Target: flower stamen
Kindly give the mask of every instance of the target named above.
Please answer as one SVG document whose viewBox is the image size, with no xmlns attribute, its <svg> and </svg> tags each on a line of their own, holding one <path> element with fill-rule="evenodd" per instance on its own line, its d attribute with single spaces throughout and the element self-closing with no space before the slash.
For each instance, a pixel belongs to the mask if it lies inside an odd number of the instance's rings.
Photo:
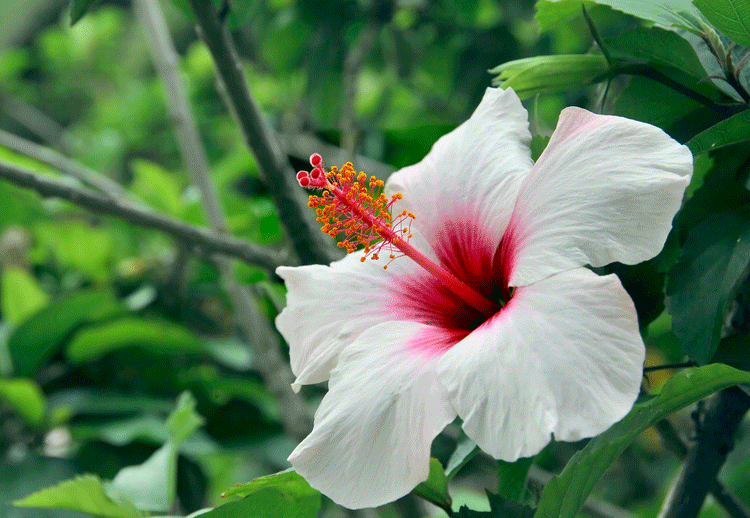
<svg viewBox="0 0 750 518">
<path fill-rule="evenodd" d="M 401 193 L 392 194 L 390 199 L 382 192 L 384 182 L 362 172 L 357 174 L 351 163 L 347 163 L 340 169 L 333 167 L 327 172 L 323 166 L 321 156 L 316 153 L 309 158 L 313 168 L 310 172 L 301 171 L 296 175 L 300 186 L 309 189 L 324 189 L 320 195 L 310 194 L 308 205 L 316 210 L 316 220 L 322 224 L 321 230 L 333 238 L 342 237 L 338 245 L 350 254 L 364 246 L 363 263 L 368 257 L 377 261 L 384 250 L 389 259 L 384 269 L 394 260 L 406 255 L 435 276 L 452 292 L 486 317 L 495 314 L 502 306 L 489 300 L 409 244 L 409 240 L 412 236 L 411 223 L 417 216 L 406 210 L 393 214 L 393 205 L 404 198 Z"/>
</svg>

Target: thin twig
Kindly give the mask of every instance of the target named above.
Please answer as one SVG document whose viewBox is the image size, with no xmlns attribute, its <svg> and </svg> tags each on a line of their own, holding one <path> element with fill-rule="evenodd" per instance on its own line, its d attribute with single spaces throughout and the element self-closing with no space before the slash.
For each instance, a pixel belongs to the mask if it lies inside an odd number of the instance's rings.
<svg viewBox="0 0 750 518">
<path fill-rule="evenodd" d="M 32 133 L 39 137 L 44 141 L 56 147 L 65 153 L 69 153 L 68 144 L 68 135 L 64 127 L 32 105 L 4 93 L 0 91 L 0 109 L 27 129 Z"/>
<path fill-rule="evenodd" d="M 5 146 L 12 150 L 40 161 L 57 169 L 99 190 L 110 197 L 126 198 L 127 194 L 118 183 L 99 173 L 53 150 L 2 130 L 0 130 L 0 144 Z"/>
<path fill-rule="evenodd" d="M 178 56 L 170 39 L 165 20 L 158 3 L 151 0 L 135 0 L 134 6 L 147 31 L 151 42 L 150 49 L 157 71 L 167 95 L 168 107 L 173 121 L 180 151 L 194 182 L 201 190 L 203 207 L 212 228 L 221 234 L 226 231 L 225 215 L 212 182 L 205 152 L 201 143 L 196 123 L 188 102 L 178 69 Z M 256 307 L 251 293 L 236 281 L 231 264 L 226 258 L 219 258 L 218 264 L 222 279 L 233 303 L 239 326 L 255 355 L 255 365 L 269 389 L 279 401 L 282 423 L 289 434 L 300 441 L 312 428 L 312 419 L 301 397 L 290 389 L 294 377 L 288 364 L 281 355 L 279 339 L 268 320 Z"/>
<path fill-rule="evenodd" d="M 280 219 L 302 263 L 328 263 L 337 257 L 332 242 L 321 233 L 312 213 L 307 206 L 307 197 L 298 185 L 295 173 L 263 119 L 258 108 L 250 94 L 241 62 L 238 58 L 229 33 L 220 21 L 213 2 L 204 0 L 188 0 L 198 23 L 199 33 L 213 55 L 220 90 L 224 93 L 227 102 L 241 129 L 248 146 L 252 150 L 278 211 Z"/>
<path fill-rule="evenodd" d="M 106 195 L 83 187 L 77 186 L 0 161 L 0 177 L 22 187 L 33 189 L 43 196 L 64 199 L 92 212 L 125 220 L 136 225 L 161 231 L 177 239 L 198 247 L 209 253 L 218 253 L 234 257 L 272 272 L 278 265 L 290 263 L 289 259 L 269 249 L 227 236 L 221 235 L 203 228 L 193 226 L 152 211 L 146 207 L 122 200 L 114 200 Z"/>
<path fill-rule="evenodd" d="M 733 436 L 743 417 L 750 407 L 750 396 L 735 386 L 724 390 L 712 397 L 705 406 L 705 411 L 699 413 L 696 419 L 696 441 L 689 447 L 685 461 L 666 498 L 659 515 L 660 518 L 692 518 L 698 516 L 706 495 L 716 484 L 716 477 L 733 445 Z"/>
</svg>

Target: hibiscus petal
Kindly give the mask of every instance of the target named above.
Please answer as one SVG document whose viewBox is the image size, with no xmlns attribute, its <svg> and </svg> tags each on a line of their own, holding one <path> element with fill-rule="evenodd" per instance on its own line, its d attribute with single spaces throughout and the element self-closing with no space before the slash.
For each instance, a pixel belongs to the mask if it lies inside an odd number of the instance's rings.
<svg viewBox="0 0 750 518">
<path fill-rule="evenodd" d="M 551 432 L 559 440 L 573 441 L 599 434 L 624 416 L 630 409 L 639 391 L 645 352 L 632 302 L 615 275 L 600 277 L 587 269 L 579 268 L 558 274 L 531 285 L 518 288 L 502 311 L 449 350 L 439 359 L 438 374 L 463 422 L 464 430 L 484 451 L 499 459 L 510 461 L 536 454 L 549 442 Z"/>
<path fill-rule="evenodd" d="M 384 261 L 370 261 L 360 262 L 361 253 L 355 253 L 334 262 L 329 266 L 311 265 L 296 267 L 278 267 L 276 273 L 284 280 L 288 290 L 286 307 L 276 318 L 276 327 L 290 346 L 290 360 L 292 371 L 298 377 L 293 386 L 295 391 L 300 390 L 300 385 L 318 383 L 328 379 L 330 371 L 336 364 L 340 352 L 364 331 L 373 326 L 392 319 L 388 286 L 401 275 L 405 276 L 421 268 L 407 260 L 394 261 L 387 271 L 383 270 Z"/>
<path fill-rule="evenodd" d="M 395 206 L 399 211 L 405 208 L 418 216 L 411 226 L 415 231 L 421 233 L 440 255 L 440 244 L 446 241 L 442 236 L 446 229 L 465 240 L 463 249 L 470 250 L 478 243 L 496 248 L 506 228 L 521 180 L 530 171 L 533 164 L 529 149 L 530 137 L 527 114 L 513 90 L 488 88 L 481 102 L 471 117 L 456 129 L 438 140 L 425 158 L 417 164 L 400 170 L 390 177 L 387 187 L 387 193 L 401 192 L 405 198 Z"/>
<path fill-rule="evenodd" d="M 337 367 L 331 373 L 328 392 L 317 410 L 313 432 L 294 450 L 289 459 L 295 469 L 314 487 L 338 503 L 349 508 L 374 507 L 394 500 L 408 493 L 428 476 L 431 441 L 456 416 L 436 376 L 435 369 L 438 356 L 435 351 L 441 350 L 439 329 L 411 322 L 397 322 L 376 326 L 361 334 L 342 354 Z"/>
<path fill-rule="evenodd" d="M 568 108 L 562 111 L 558 125 L 546 149 L 522 185 L 503 244 L 503 260 L 512 272 L 509 281 L 510 286 L 523 286 L 558 272 L 585 265 L 602 266 L 616 261 L 633 264 L 649 259 L 661 250 L 692 174 L 692 156 L 688 148 L 679 144 L 657 127 L 618 117 L 597 115 L 578 108 Z"/>
</svg>

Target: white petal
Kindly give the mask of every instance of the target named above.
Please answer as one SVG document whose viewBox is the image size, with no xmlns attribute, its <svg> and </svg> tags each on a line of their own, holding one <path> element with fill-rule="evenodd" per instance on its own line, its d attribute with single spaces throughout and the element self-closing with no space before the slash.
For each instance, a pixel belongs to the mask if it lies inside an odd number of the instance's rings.
<svg viewBox="0 0 750 518">
<path fill-rule="evenodd" d="M 446 232 L 456 235 L 465 241 L 464 248 L 469 250 L 478 241 L 495 249 L 499 243 L 507 225 L 521 180 L 530 171 L 533 164 L 529 149 L 530 136 L 526 111 L 512 90 L 488 88 L 481 102 L 469 120 L 437 141 L 428 155 L 420 163 L 402 169 L 390 177 L 387 187 L 388 193 L 401 192 L 405 198 L 396 205 L 399 211 L 405 208 L 417 215 L 412 228 L 422 234 L 438 253 Z"/>
<path fill-rule="evenodd" d="M 287 289 L 287 305 L 276 319 L 276 327 L 290 346 L 290 361 L 293 373 L 298 377 L 293 386 L 296 392 L 302 384 L 311 384 L 327 380 L 331 370 L 336 364 L 340 352 L 363 332 L 373 326 L 387 321 L 400 319 L 393 306 L 394 295 L 389 291 L 394 284 L 394 279 L 408 279 L 418 272 L 422 273 L 421 268 L 409 259 L 401 258 L 392 262 L 387 271 L 383 270 L 384 260 L 360 262 L 361 253 L 354 253 L 328 266 L 312 265 L 297 267 L 279 267 L 276 272 L 285 282 Z"/>
<path fill-rule="evenodd" d="M 561 271 L 585 265 L 602 266 L 615 261 L 633 264 L 649 259 L 661 250 L 692 174 L 692 156 L 688 148 L 679 144 L 655 126 L 618 117 L 597 115 L 578 108 L 566 108 L 561 114 L 558 125 L 548 146 L 522 185 L 504 242 L 504 258 L 511 270 L 510 286 L 523 286 Z"/>
<path fill-rule="evenodd" d="M 456 416 L 436 376 L 435 367 L 438 356 L 427 342 L 441 333 L 436 328 L 409 322 L 377 325 L 361 335 L 343 353 L 337 366 L 331 373 L 328 392 L 317 411 L 313 431 L 294 451 L 289 458 L 296 471 L 314 487 L 341 505 L 352 509 L 382 505 L 405 495 L 428 476 L 431 441 Z"/>
<path fill-rule="evenodd" d="M 463 429 L 484 451 L 507 462 L 536 454 L 549 442 L 552 432 L 558 440 L 572 441 L 597 435 L 624 416 L 630 409 L 639 391 L 645 352 L 632 302 L 615 275 L 600 277 L 586 269 L 580 268 L 558 274 L 531 285 L 517 288 L 511 300 L 502 311 L 444 354 L 439 361 L 438 373 L 459 415 L 464 420 Z"/>
</svg>

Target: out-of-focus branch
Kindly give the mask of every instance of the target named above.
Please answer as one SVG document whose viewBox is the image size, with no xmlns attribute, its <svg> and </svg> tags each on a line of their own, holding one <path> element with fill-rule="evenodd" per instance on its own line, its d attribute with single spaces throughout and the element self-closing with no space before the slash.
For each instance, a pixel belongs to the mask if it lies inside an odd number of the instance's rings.
<svg viewBox="0 0 750 518">
<path fill-rule="evenodd" d="M 733 445 L 733 436 L 743 417 L 750 407 L 750 396 L 737 387 L 724 390 L 709 399 L 704 411 L 698 413 L 696 420 L 696 441 L 689 447 L 685 461 L 679 474 L 672 486 L 659 514 L 659 518 L 690 518 L 698 516 L 706 495 L 716 484 L 716 477 Z"/>
<path fill-rule="evenodd" d="M 146 29 L 151 43 L 149 47 L 159 76 L 167 95 L 168 106 L 174 125 L 180 150 L 193 181 L 201 190 L 203 207 L 212 228 L 219 233 L 226 232 L 225 216 L 211 179 L 207 158 L 200 139 L 196 123 L 189 105 L 178 67 L 178 57 L 169 36 L 165 20 L 158 3 L 151 0 L 134 0 L 136 10 Z M 280 403 L 282 423 L 289 434 L 300 441 L 312 428 L 312 419 L 301 397 L 292 391 L 290 386 L 294 379 L 292 372 L 280 352 L 280 342 L 269 322 L 258 310 L 249 291 L 235 281 L 230 261 L 221 257 L 218 263 L 225 286 L 233 302 L 239 326 L 256 356 L 255 366 L 263 377 L 265 383 Z"/>
<path fill-rule="evenodd" d="M 355 154 L 359 133 L 356 123 L 355 114 L 355 103 L 357 95 L 357 80 L 362 64 L 374 45 L 378 30 L 378 25 L 372 19 L 355 44 L 348 51 L 344 61 L 343 73 L 344 93 L 342 101 L 341 117 L 340 121 L 342 132 L 342 147 L 351 155 Z"/>
<path fill-rule="evenodd" d="M 56 147 L 66 154 L 69 150 L 69 144 L 67 134 L 64 127 L 32 105 L 1 92 L 0 93 L 0 110 L 4 112 L 10 117 L 15 120 L 44 141 Z"/>
<path fill-rule="evenodd" d="M 299 188 L 295 174 L 271 132 L 263 120 L 259 110 L 250 94 L 242 65 L 236 53 L 229 33 L 220 21 L 213 2 L 205 0 L 188 0 L 196 17 L 200 34 L 207 45 L 213 57 L 220 89 L 224 96 L 243 133 L 245 140 L 252 151 L 264 176 L 268 188 L 278 210 L 280 219 L 302 263 L 330 263 L 336 256 L 332 242 L 320 232 L 312 213 L 307 207 L 307 195 Z"/>
<path fill-rule="evenodd" d="M 5 146 L 14 151 L 33 158 L 58 169 L 90 186 L 94 187 L 110 197 L 126 198 L 127 196 L 124 190 L 117 182 L 111 180 L 105 176 L 82 165 L 53 150 L 4 131 L 0 129 L 0 144 Z"/>
<path fill-rule="evenodd" d="M 718 479 L 716 479 L 710 489 L 709 492 L 731 517 L 736 518 L 750 518 L 750 511 L 738 497 Z M 665 419 L 655 425 L 655 428 L 659 434 L 666 448 L 674 453 L 677 457 L 681 459 L 685 458 L 688 452 L 688 448 L 682 438 L 673 425 L 669 420 Z"/>
<path fill-rule="evenodd" d="M 183 242 L 200 248 L 209 253 L 218 253 L 231 256 L 272 271 L 281 264 L 288 264 L 289 260 L 277 252 L 230 237 L 221 235 L 203 228 L 193 226 L 152 211 L 147 208 L 124 200 L 114 199 L 104 194 L 26 170 L 10 164 L 0 161 L 0 177 L 22 187 L 33 189 L 43 196 L 64 199 L 92 212 L 125 220 L 136 225 L 161 231 Z"/>
</svg>

